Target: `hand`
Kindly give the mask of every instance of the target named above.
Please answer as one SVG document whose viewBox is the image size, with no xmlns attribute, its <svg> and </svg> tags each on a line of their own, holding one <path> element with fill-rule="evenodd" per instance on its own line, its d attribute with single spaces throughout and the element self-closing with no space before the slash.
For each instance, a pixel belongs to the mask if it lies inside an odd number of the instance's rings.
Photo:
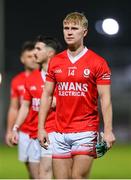
<svg viewBox="0 0 131 180">
<path fill-rule="evenodd" d="M 11 141 L 12 145 L 14 145 L 18 144 L 18 142 L 19 136 L 18 131 L 12 131 L 12 136 Z"/>
<path fill-rule="evenodd" d="M 110 149 L 113 145 L 115 142 L 115 136 L 112 131 L 107 132 L 105 131 L 102 136 L 104 141 L 107 143 L 107 148 Z"/>
<path fill-rule="evenodd" d="M 43 129 L 42 130 L 38 130 L 38 139 L 40 143 L 40 144 L 43 148 L 48 149 L 48 145 L 50 144 L 47 132 Z"/>
<path fill-rule="evenodd" d="M 12 137 L 12 131 L 8 132 L 7 131 L 5 138 L 6 144 L 11 147 L 13 146 L 11 141 Z"/>
</svg>

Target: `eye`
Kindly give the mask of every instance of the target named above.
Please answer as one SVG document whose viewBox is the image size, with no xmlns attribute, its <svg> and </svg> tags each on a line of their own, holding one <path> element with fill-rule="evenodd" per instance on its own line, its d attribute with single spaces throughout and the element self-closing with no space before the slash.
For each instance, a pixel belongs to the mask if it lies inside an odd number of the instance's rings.
<svg viewBox="0 0 131 180">
<path fill-rule="evenodd" d="M 68 27 L 64 27 L 64 30 L 68 30 L 70 28 Z"/>
<path fill-rule="evenodd" d="M 38 47 L 34 48 L 39 51 L 42 50 Z"/>
<path fill-rule="evenodd" d="M 77 27 L 73 27 L 70 29 L 74 30 L 78 30 L 78 28 Z"/>
</svg>

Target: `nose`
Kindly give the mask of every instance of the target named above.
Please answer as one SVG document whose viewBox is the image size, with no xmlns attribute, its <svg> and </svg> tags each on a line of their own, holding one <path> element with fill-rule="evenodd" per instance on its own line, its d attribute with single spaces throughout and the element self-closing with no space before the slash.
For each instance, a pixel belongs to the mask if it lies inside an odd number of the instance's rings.
<svg viewBox="0 0 131 180">
<path fill-rule="evenodd" d="M 67 32 L 69 35 L 72 34 L 72 29 L 68 29 Z"/>
<path fill-rule="evenodd" d="M 37 53 L 38 52 L 34 51 L 34 59 L 38 58 L 37 57 Z"/>
<path fill-rule="evenodd" d="M 38 55 L 37 54 L 37 49 L 34 49 L 34 56 Z"/>
</svg>

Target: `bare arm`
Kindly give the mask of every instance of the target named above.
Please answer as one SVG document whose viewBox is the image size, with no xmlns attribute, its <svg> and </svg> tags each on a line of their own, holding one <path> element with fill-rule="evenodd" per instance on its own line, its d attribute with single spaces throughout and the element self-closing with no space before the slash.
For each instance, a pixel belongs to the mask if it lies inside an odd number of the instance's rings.
<svg viewBox="0 0 131 180">
<path fill-rule="evenodd" d="M 15 144 L 13 143 L 17 144 L 18 142 L 18 137 L 17 128 L 18 128 L 22 125 L 25 120 L 27 116 L 28 115 L 30 102 L 25 100 L 23 100 L 22 104 L 19 110 L 17 118 L 15 124 L 13 128 L 12 137 L 12 143 Z M 16 129 L 14 128 L 17 127 Z"/>
<path fill-rule="evenodd" d="M 48 135 L 47 134 L 44 128 L 44 126 L 46 119 L 48 115 L 49 110 L 51 106 L 53 98 L 53 94 L 55 86 L 56 85 L 52 82 L 48 82 L 48 80 L 45 84 L 44 90 L 42 94 L 41 99 L 39 114 L 38 130 L 38 138 L 42 146 L 46 148 L 45 143 L 45 142 L 49 143 Z"/>
<path fill-rule="evenodd" d="M 106 142 L 107 142 L 108 148 L 111 148 L 113 144 L 115 141 L 115 137 L 112 131 L 112 109 L 111 94 L 110 85 L 99 85 L 97 86 L 99 97 L 100 97 L 100 101 L 103 118 L 104 124 L 104 137 L 103 137 Z"/>
<path fill-rule="evenodd" d="M 28 114 L 29 110 L 30 102 L 25 100 L 23 100 L 20 108 L 18 114 L 15 124 L 17 124 L 18 127 L 20 127 L 24 122 Z"/>
<path fill-rule="evenodd" d="M 11 142 L 12 133 L 12 129 L 15 123 L 17 115 L 18 115 L 19 105 L 19 99 L 17 98 L 11 98 L 8 112 L 7 119 L 7 126 L 6 133 L 6 137 L 5 137 L 7 145 L 11 146 L 12 145 Z"/>
</svg>

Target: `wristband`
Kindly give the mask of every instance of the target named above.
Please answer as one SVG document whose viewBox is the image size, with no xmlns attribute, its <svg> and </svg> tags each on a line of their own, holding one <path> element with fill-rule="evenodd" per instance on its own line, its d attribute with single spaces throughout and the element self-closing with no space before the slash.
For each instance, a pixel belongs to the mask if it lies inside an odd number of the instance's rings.
<svg viewBox="0 0 131 180">
<path fill-rule="evenodd" d="M 13 127 L 12 131 L 16 132 L 16 130 L 17 132 L 19 127 L 16 123 Z"/>
</svg>

